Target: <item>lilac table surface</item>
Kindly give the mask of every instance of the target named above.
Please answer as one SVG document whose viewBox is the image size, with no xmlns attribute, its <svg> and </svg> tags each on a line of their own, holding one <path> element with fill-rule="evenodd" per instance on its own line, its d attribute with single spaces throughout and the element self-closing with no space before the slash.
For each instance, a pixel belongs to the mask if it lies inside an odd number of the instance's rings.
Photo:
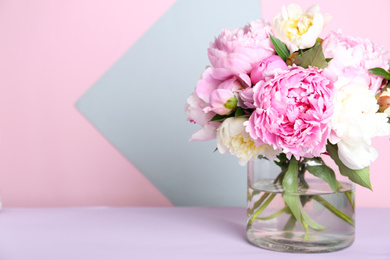
<svg viewBox="0 0 390 260">
<path fill-rule="evenodd" d="M 64 208 L 42 209 L 3 209 L 0 213 L 0 260 L 74 260 L 94 260 L 107 259 L 111 260 L 154 259 L 178 259 L 182 260 L 191 259 L 241 259 L 270 259 L 274 260 L 279 259 L 344 259 L 390 259 L 390 209 L 364 208 L 357 208 L 356 240 L 354 244 L 349 248 L 333 253 L 311 254 L 302 254 L 280 253 L 261 249 L 252 245 L 246 240 L 245 229 L 245 221 L 246 213 L 244 208 L 217 208 L 187 207 L 163 208 L 112 208 Z"/>
</svg>

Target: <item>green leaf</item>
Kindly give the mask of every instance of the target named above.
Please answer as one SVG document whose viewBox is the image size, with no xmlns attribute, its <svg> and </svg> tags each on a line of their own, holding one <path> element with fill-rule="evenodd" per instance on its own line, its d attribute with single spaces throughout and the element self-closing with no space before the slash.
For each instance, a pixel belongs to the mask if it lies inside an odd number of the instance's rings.
<svg viewBox="0 0 390 260">
<path fill-rule="evenodd" d="M 329 63 L 333 58 L 325 58 L 325 61 Z"/>
<path fill-rule="evenodd" d="M 320 69 L 322 69 L 327 68 L 328 64 L 328 63 L 325 58 L 322 47 L 322 44 L 317 44 L 319 45 L 316 45 L 312 48 L 295 57 L 294 61 L 294 65 L 295 64 L 304 68 L 308 68 L 310 66 L 316 67 Z"/>
<path fill-rule="evenodd" d="M 258 190 L 253 189 L 247 189 L 247 199 L 248 201 L 252 201 L 254 198 L 255 197 L 259 197 L 260 191 Z M 261 203 L 261 201 L 259 205 L 255 205 L 260 201 L 258 199 L 252 208 L 248 207 L 247 209 L 247 213 L 249 213 L 249 215 L 253 215 L 254 210 L 259 207 Z M 253 191 L 251 192 L 250 190 L 251 190 Z"/>
<path fill-rule="evenodd" d="M 325 165 L 321 158 L 311 158 L 306 161 L 307 166 L 307 170 L 312 174 L 328 183 L 332 190 L 337 193 L 338 187 L 337 182 L 334 171 L 329 167 Z"/>
<path fill-rule="evenodd" d="M 309 216 L 302 208 L 301 211 L 302 216 L 305 221 L 309 227 L 317 231 L 321 231 L 328 227 L 326 227 L 319 224 L 309 217 Z"/>
<path fill-rule="evenodd" d="M 362 169 L 356 170 L 351 169 L 344 165 L 340 159 L 338 155 L 338 150 L 337 145 L 333 145 L 329 143 L 327 145 L 327 151 L 332 159 L 334 160 L 338 167 L 340 171 L 341 175 L 348 177 L 351 181 L 362 186 L 372 190 L 371 184 L 369 176 L 369 167 L 366 167 Z"/>
<path fill-rule="evenodd" d="M 216 114 L 210 121 L 216 121 L 221 122 L 228 118 L 233 116 L 232 114 L 226 115 L 220 115 Z"/>
<path fill-rule="evenodd" d="M 290 193 L 297 193 L 298 189 L 298 163 L 294 156 L 292 156 L 290 160 L 290 161 L 287 172 L 286 173 L 283 182 L 283 188 L 285 192 Z"/>
<path fill-rule="evenodd" d="M 382 68 L 376 67 L 377 68 L 373 68 L 368 70 L 371 74 L 380 76 L 388 80 L 390 80 L 390 75 L 387 71 Z"/>
<path fill-rule="evenodd" d="M 301 216 L 301 212 L 300 208 L 302 207 L 299 197 L 297 194 L 298 190 L 298 163 L 294 156 L 292 157 L 289 164 L 288 169 L 285 175 L 282 183 L 284 191 L 283 198 L 285 202 L 289 207 L 295 218 L 300 225 L 303 226 Z"/>
<path fill-rule="evenodd" d="M 235 112 L 234 117 L 238 117 L 244 115 L 245 115 L 244 109 L 240 107 L 237 107 L 237 110 Z"/>
<path fill-rule="evenodd" d="M 381 92 L 385 91 L 390 88 L 390 81 L 384 88 L 380 89 Z"/>
<path fill-rule="evenodd" d="M 321 38 L 317 38 L 317 39 L 314 46 L 313 47 L 318 45 L 321 44 L 322 44 L 323 40 Z"/>
<path fill-rule="evenodd" d="M 280 153 L 277 157 L 279 161 L 274 160 L 275 164 L 276 164 L 282 168 L 282 169 L 287 167 L 288 165 L 288 161 L 287 157 L 285 153 Z"/>
<path fill-rule="evenodd" d="M 287 171 L 285 175 L 282 183 L 284 191 L 283 198 L 295 218 L 300 225 L 307 231 L 307 226 L 315 230 L 322 230 L 327 228 L 312 220 L 309 216 L 304 210 L 298 193 L 298 163 L 294 156 L 292 157 Z"/>
<path fill-rule="evenodd" d="M 283 198 L 285 202 L 290 209 L 298 223 L 303 227 L 301 216 L 300 205 L 301 205 L 300 203 L 299 196 L 297 195 L 292 194 L 288 193 L 284 193 L 283 196 Z"/>
<path fill-rule="evenodd" d="M 275 50 L 280 57 L 285 61 L 286 61 L 290 54 L 289 50 L 288 49 L 284 43 L 282 42 L 277 38 L 270 34 L 269 34 L 271 41 L 274 46 Z"/>
</svg>

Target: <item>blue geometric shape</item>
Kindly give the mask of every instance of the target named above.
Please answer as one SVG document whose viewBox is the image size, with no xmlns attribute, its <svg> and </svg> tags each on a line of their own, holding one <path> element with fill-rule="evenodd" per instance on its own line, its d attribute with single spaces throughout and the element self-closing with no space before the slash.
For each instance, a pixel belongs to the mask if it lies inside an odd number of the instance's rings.
<svg viewBox="0 0 390 260">
<path fill-rule="evenodd" d="M 246 168 L 239 166 L 235 157 L 213 153 L 216 146 L 215 141 L 201 142 L 187 142 L 191 135 L 200 126 L 190 124 L 186 119 L 184 108 L 187 96 L 193 91 L 199 77 L 208 63 L 207 50 L 209 43 L 226 27 L 232 29 L 246 24 L 250 21 L 260 17 L 259 0 L 180 0 L 173 5 L 94 85 L 77 101 L 76 106 L 83 115 L 176 206 L 244 206 L 246 195 Z"/>
</svg>

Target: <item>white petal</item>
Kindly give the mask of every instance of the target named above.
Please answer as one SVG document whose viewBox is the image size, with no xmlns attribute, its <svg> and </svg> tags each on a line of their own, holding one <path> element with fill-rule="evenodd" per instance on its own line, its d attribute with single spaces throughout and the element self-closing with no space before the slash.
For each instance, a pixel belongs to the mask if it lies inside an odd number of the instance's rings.
<svg viewBox="0 0 390 260">
<path fill-rule="evenodd" d="M 323 18 L 322 14 L 316 14 L 313 19 L 313 24 L 304 35 L 302 35 L 300 44 L 297 46 L 301 49 L 304 49 L 312 47 L 316 42 L 323 29 Z"/>
<path fill-rule="evenodd" d="M 306 13 L 314 14 L 316 13 L 320 13 L 320 6 L 318 3 L 312 6 L 307 9 Z"/>
<path fill-rule="evenodd" d="M 204 127 L 197 131 L 191 136 L 190 141 L 205 141 L 209 140 L 217 138 L 216 137 L 216 127 L 215 127 L 211 125 L 205 125 Z"/>
<path fill-rule="evenodd" d="M 386 117 L 390 117 L 390 107 L 388 108 L 383 112 L 388 116 Z"/>
<path fill-rule="evenodd" d="M 293 17 L 300 15 L 304 14 L 303 13 L 303 12 L 300 6 L 296 4 L 291 4 L 287 7 L 287 11 L 288 15 L 290 18 Z"/>
<path fill-rule="evenodd" d="M 282 8 L 282 12 L 275 17 L 276 18 L 278 18 L 278 20 L 286 20 L 290 17 L 288 17 L 288 13 L 286 8 L 283 4 Z"/>
<path fill-rule="evenodd" d="M 338 152 L 340 160 L 349 168 L 355 170 L 362 169 L 370 165 L 371 162 L 377 159 L 378 155 L 377 151 L 371 146 L 364 145 L 358 146 L 350 146 L 343 142 L 338 142 Z"/>
<path fill-rule="evenodd" d="M 325 13 L 326 14 L 323 14 L 324 23 L 323 27 L 325 27 L 333 17 L 329 14 Z"/>
</svg>

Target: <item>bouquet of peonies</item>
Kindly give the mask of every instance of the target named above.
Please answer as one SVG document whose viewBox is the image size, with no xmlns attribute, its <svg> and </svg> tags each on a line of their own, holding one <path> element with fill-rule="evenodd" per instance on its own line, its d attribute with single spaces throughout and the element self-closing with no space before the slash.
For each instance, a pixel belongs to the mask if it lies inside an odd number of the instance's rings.
<svg viewBox="0 0 390 260">
<path fill-rule="evenodd" d="M 390 115 L 390 88 L 386 81 L 390 80 L 389 67 L 389 54 L 381 47 L 368 40 L 344 35 L 339 32 L 331 32 L 322 40 L 319 36 L 331 17 L 321 13 L 318 4 L 303 12 L 298 5 L 291 4 L 275 17 L 271 25 L 263 20 L 252 21 L 244 27 L 233 30 L 224 29 L 220 35 L 209 45 L 208 54 L 211 66 L 206 68 L 194 91 L 187 99 L 186 110 L 189 121 L 203 127 L 192 135 L 191 141 L 202 141 L 216 138 L 218 152 L 235 155 L 242 165 L 252 159 L 262 156 L 279 163 L 283 160 L 286 169 L 280 179 L 284 189 L 294 192 L 290 187 L 295 187 L 298 181 L 298 165 L 303 162 L 313 162 L 310 172 L 327 182 L 333 190 L 337 191 L 337 182 L 332 171 L 323 162 L 320 156 L 329 155 L 337 165 L 341 174 L 358 184 L 371 189 L 369 177 L 369 166 L 377 157 L 377 151 L 371 146 L 371 139 L 376 136 L 390 135 L 390 125 L 387 120 Z M 293 208 L 300 206 L 290 203 L 286 200 L 295 216 L 299 219 Z"/>
</svg>

